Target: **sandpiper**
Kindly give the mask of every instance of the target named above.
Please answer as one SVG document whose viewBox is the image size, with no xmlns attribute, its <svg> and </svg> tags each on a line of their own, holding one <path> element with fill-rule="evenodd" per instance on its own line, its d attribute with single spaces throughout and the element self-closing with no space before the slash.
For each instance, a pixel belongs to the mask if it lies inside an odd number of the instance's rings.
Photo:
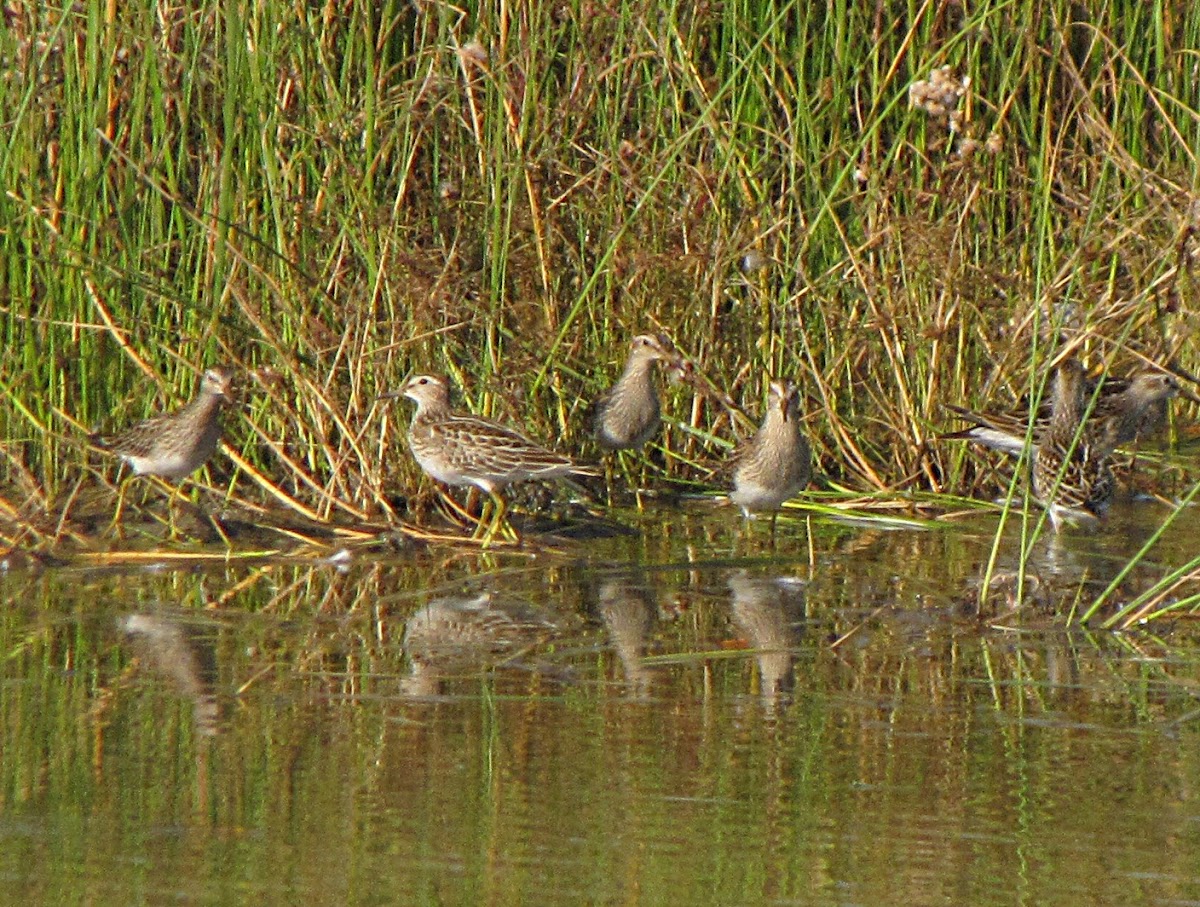
<svg viewBox="0 0 1200 907">
<path fill-rule="evenodd" d="M 601 446 L 610 450 L 641 448 L 656 432 L 660 423 L 660 404 L 652 373 L 655 362 L 666 362 L 681 368 L 682 358 L 668 338 L 660 334 L 643 334 L 633 338 L 622 375 L 613 385 L 596 399 L 592 406 L 591 421 L 593 435 Z"/>
<path fill-rule="evenodd" d="M 488 494 L 495 504 L 493 517 L 485 532 L 482 520 L 480 526 L 485 545 L 504 523 L 508 505 L 498 492 L 507 485 L 528 480 L 594 475 L 594 471 L 576 464 L 567 456 L 550 451 L 513 429 L 484 418 L 452 412 L 448 385 L 441 377 L 418 375 L 408 380 L 400 390 L 384 396 L 405 396 L 417 403 L 408 434 L 409 447 L 420 467 L 434 479 L 450 486 L 476 486 Z"/>
<path fill-rule="evenodd" d="M 1056 532 L 1065 519 L 1094 521 L 1105 514 L 1114 489 L 1114 480 L 1108 460 L 1121 432 L 1128 430 L 1122 420 L 1114 418 L 1098 422 L 1086 419 L 1087 389 L 1082 367 L 1075 359 L 1067 359 L 1060 364 L 1054 375 L 1051 399 L 1051 417 L 1044 434 L 1038 441 L 1033 463 L 1032 486 L 1034 494 L 1046 507 Z"/>
<path fill-rule="evenodd" d="M 176 411 L 147 419 L 113 436 L 91 435 L 89 440 L 97 447 L 119 457 L 131 467 L 132 476 L 156 476 L 177 483 L 204 465 L 216 450 L 222 433 L 221 417 L 223 408 L 232 402 L 233 374 L 229 368 L 212 367 L 203 374 L 199 393 L 193 400 Z M 124 487 L 123 481 L 114 524 L 120 516 Z"/>
<path fill-rule="evenodd" d="M 138 423 L 118 434 L 106 437 L 95 434 L 89 438 L 96 446 L 117 456 L 130 465 L 134 475 L 151 475 L 177 482 L 202 467 L 215 451 L 221 436 L 221 415 L 223 407 L 232 402 L 233 373 L 226 368 L 214 367 L 204 373 L 198 395 L 186 405 L 174 412 L 153 417 Z"/>
<path fill-rule="evenodd" d="M 1129 379 L 1105 379 L 1097 394 L 1095 381 L 1081 379 L 1083 402 L 1081 418 L 1093 396 L 1097 399 L 1086 419 L 1089 424 L 1107 426 L 1106 431 L 1114 446 L 1121 446 L 1153 432 L 1164 420 L 1168 401 L 1182 392 L 1173 376 L 1160 371 L 1145 371 Z M 970 440 L 990 448 L 1018 456 L 1024 449 L 1029 425 L 1028 400 L 1008 413 L 979 412 L 952 405 L 947 407 L 961 418 L 974 424 L 966 429 L 943 435 L 946 440 Z M 1039 405 L 1032 435 L 1035 443 L 1048 431 L 1052 416 L 1052 400 L 1048 397 Z"/>
<path fill-rule="evenodd" d="M 748 519 L 754 511 L 774 510 L 805 487 L 811 477 L 811 451 L 799 420 L 799 398 L 797 388 L 790 381 L 772 380 L 770 386 L 766 414 L 757 433 L 734 454 L 733 490 L 729 496 L 741 508 Z"/>
<path fill-rule="evenodd" d="M 1162 372 L 1142 372 L 1129 381 L 1120 382 L 1110 398 L 1101 397 L 1097 407 L 1100 411 L 1098 417 L 1104 423 L 1108 441 L 1115 447 L 1127 444 L 1156 430 L 1166 419 L 1168 401 L 1182 393 L 1179 383 L 1171 376 Z"/>
</svg>

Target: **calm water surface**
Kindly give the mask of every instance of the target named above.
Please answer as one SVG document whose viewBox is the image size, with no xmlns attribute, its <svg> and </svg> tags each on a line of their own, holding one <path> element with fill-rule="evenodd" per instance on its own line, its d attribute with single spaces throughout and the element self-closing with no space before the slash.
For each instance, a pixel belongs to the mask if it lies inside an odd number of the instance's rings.
<svg viewBox="0 0 1200 907">
<path fill-rule="evenodd" d="M 1200 645 L 1188 628 L 1160 623 L 1144 634 L 1073 631 L 1036 604 L 1013 612 L 1003 586 L 979 614 L 977 584 L 992 545 L 993 516 L 942 530 L 882 530 L 826 521 L 781 520 L 774 547 L 765 523 L 746 530 L 728 510 L 631 514 L 632 532 L 532 556 L 427 550 L 381 556 L 363 551 L 344 564 L 288 562 L 203 568 L 10 570 L 1 577 L 0 886 L 8 903 L 99 904 L 1200 904 Z M 1105 532 L 1040 543 L 1031 562 L 1043 597 L 1086 576 L 1102 587 L 1163 513 L 1156 504 L 1116 512 Z M 1192 529 L 1168 534 L 1130 588 L 1200 549 Z M 999 552 L 1002 571 L 1014 558 L 1015 541 Z"/>
</svg>

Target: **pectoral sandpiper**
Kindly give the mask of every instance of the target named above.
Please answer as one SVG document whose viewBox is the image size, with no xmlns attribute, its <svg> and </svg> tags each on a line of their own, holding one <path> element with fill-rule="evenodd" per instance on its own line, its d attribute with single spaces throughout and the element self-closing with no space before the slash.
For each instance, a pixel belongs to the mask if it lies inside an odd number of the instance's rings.
<svg viewBox="0 0 1200 907">
<path fill-rule="evenodd" d="M 484 418 L 452 412 L 448 384 L 439 377 L 417 375 L 408 380 L 401 390 L 385 396 L 406 396 L 417 404 L 408 434 L 409 445 L 415 459 L 424 471 L 438 481 L 453 486 L 476 486 L 489 495 L 494 503 L 494 514 L 485 531 L 481 520 L 480 529 L 485 545 L 505 522 L 507 504 L 499 492 L 507 485 L 528 480 L 594 475 L 594 471 L 576 464 L 567 456 L 550 451 L 515 430 Z"/>
<path fill-rule="evenodd" d="M 1033 463 L 1032 486 L 1034 494 L 1046 506 L 1056 532 L 1065 519 L 1094 521 L 1105 514 L 1114 489 L 1114 480 L 1109 464 L 1109 458 L 1120 432 L 1126 430 L 1121 420 L 1116 418 L 1099 422 L 1085 419 L 1088 398 L 1083 367 L 1073 358 L 1060 363 L 1053 380 L 1050 421 L 1043 436 L 1038 441 Z"/>
<path fill-rule="evenodd" d="M 772 380 L 766 413 L 758 432 L 734 454 L 733 490 L 729 496 L 741 508 L 748 519 L 754 511 L 775 510 L 807 485 L 811 475 L 811 451 L 800 422 L 798 390 L 790 381 Z"/>
<path fill-rule="evenodd" d="M 177 483 L 204 465 L 216 450 L 222 433 L 221 415 L 224 407 L 232 402 L 233 372 L 225 367 L 213 367 L 204 373 L 198 395 L 190 402 L 174 412 L 153 417 L 138 423 L 118 434 L 107 437 L 96 434 L 90 436 L 91 442 L 97 447 L 119 457 L 131 467 L 132 475 L 156 476 Z M 123 486 L 114 522 L 120 517 Z"/>
<path fill-rule="evenodd" d="M 1086 421 L 1098 425 L 1107 425 L 1114 446 L 1121 446 L 1153 432 L 1164 419 L 1168 401 L 1181 393 L 1180 386 L 1172 376 L 1160 371 L 1145 371 L 1129 379 L 1109 379 L 1104 381 L 1097 396 L 1095 382 L 1085 378 L 1081 380 L 1084 411 L 1094 394 L 1097 399 Z M 1028 400 L 1022 405 L 1007 413 L 978 412 L 953 405 L 947 407 L 961 418 L 973 423 L 969 428 L 941 436 L 946 440 L 970 440 L 990 448 L 1019 456 L 1024 447 L 1029 424 Z M 1047 431 L 1052 419 L 1052 402 L 1048 395 L 1039 406 L 1033 430 L 1035 444 Z"/>
<path fill-rule="evenodd" d="M 669 339 L 663 335 L 645 334 L 633 338 L 623 373 L 613 385 L 596 399 L 592 407 L 591 422 L 593 435 L 602 447 L 612 450 L 641 448 L 654 434 L 660 425 L 660 404 L 653 377 L 653 367 L 656 362 L 681 363 L 681 357 Z"/>
</svg>

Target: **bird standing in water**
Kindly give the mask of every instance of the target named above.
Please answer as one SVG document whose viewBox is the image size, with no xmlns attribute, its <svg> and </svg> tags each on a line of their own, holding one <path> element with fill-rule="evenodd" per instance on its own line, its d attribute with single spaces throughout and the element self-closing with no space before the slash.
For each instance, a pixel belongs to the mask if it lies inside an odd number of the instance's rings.
<svg viewBox="0 0 1200 907">
<path fill-rule="evenodd" d="M 800 423 L 798 390 L 790 381 L 772 380 L 770 384 L 766 414 L 757 433 L 733 455 L 733 489 L 728 496 L 741 507 L 747 519 L 756 511 L 775 510 L 805 487 L 811 478 L 811 450 Z"/>
<path fill-rule="evenodd" d="M 1067 359 L 1060 364 L 1053 378 L 1050 421 L 1044 433 L 1037 443 L 1033 463 L 1032 486 L 1034 494 L 1046 507 L 1056 532 L 1065 519 L 1093 522 L 1105 514 L 1113 493 L 1115 481 L 1108 461 L 1120 435 L 1127 430 L 1131 420 L 1118 414 L 1101 421 L 1085 419 L 1088 400 L 1083 368 L 1075 359 Z"/>
</svg>

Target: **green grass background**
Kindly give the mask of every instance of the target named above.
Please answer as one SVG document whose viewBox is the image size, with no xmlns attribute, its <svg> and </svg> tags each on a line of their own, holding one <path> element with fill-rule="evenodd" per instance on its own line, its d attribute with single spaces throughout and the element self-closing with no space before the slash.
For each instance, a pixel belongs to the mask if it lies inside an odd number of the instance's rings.
<svg viewBox="0 0 1200 907">
<path fill-rule="evenodd" d="M 770 373 L 798 378 L 821 471 L 855 489 L 971 491 L 983 478 L 959 446 L 930 443 L 947 421 L 939 402 L 1008 402 L 1040 383 L 1049 357 L 1071 344 L 1092 364 L 1124 372 L 1146 359 L 1195 368 L 1197 176 L 1200 9 L 1190 3 L 583 2 L 444 5 L 408 3 L 41 4 L 9 2 L 0 34 L 0 302 L 2 323 L 0 438 L 13 501 L 62 495 L 84 469 L 83 430 L 119 425 L 187 398 L 203 365 L 227 361 L 247 368 L 249 410 L 230 427 L 229 441 L 263 479 L 321 514 L 379 512 L 391 490 L 417 479 L 400 441 L 408 411 L 376 400 L 414 368 L 449 373 L 472 409 L 512 421 L 568 450 L 581 448 L 585 402 L 613 378 L 631 335 L 660 328 L 754 416 Z M 682 475 L 721 452 L 709 439 L 735 436 L 722 410 L 679 389 L 669 393 L 670 416 L 695 430 L 668 434 L 665 470 Z M 955 125 L 909 104 L 909 88 L 943 66 L 966 85 Z"/>
</svg>

